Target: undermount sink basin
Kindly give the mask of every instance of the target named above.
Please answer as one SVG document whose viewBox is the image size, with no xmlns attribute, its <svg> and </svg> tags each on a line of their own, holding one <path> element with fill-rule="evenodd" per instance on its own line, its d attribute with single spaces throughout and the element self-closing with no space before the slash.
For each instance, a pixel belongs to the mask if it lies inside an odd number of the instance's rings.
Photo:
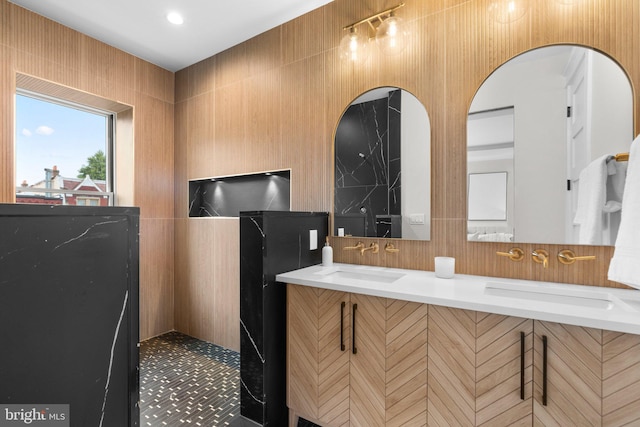
<svg viewBox="0 0 640 427">
<path fill-rule="evenodd" d="M 604 310 L 611 310 L 616 304 L 616 298 L 605 292 L 561 289 L 530 287 L 523 285 L 512 285 L 500 283 L 487 283 L 484 292 L 486 295 L 499 296 L 541 302 L 545 302 L 569 305 L 578 307 L 589 308 Z"/>
<path fill-rule="evenodd" d="M 405 274 L 396 272 L 380 271 L 374 271 L 363 269 L 354 269 L 338 268 L 327 272 L 321 272 L 317 273 L 329 278 L 335 278 L 370 282 L 387 283 L 392 283 L 404 276 Z"/>
</svg>

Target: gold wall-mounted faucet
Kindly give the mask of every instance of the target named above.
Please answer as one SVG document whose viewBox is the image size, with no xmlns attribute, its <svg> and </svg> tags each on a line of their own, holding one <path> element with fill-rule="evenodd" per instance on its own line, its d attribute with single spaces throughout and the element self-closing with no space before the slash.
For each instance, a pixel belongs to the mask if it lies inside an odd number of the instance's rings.
<svg viewBox="0 0 640 427">
<path fill-rule="evenodd" d="M 394 244 L 390 243 L 386 243 L 384 247 L 384 250 L 389 253 L 397 253 L 401 250 L 397 248 L 396 248 Z"/>
<path fill-rule="evenodd" d="M 537 249 L 532 252 L 532 257 L 534 262 L 538 263 L 542 263 L 544 268 L 548 268 L 549 259 L 549 255 L 547 251 L 543 249 Z"/>
<path fill-rule="evenodd" d="M 559 252 L 557 256 L 559 262 L 563 264 L 568 265 L 572 264 L 577 261 L 594 260 L 597 258 L 593 255 L 585 256 L 576 256 L 574 252 L 570 250 L 566 249 Z"/>
<path fill-rule="evenodd" d="M 523 260 L 525 255 L 523 250 L 517 247 L 513 248 L 512 248 L 507 252 L 499 252 L 501 251 L 496 252 L 497 255 L 502 256 L 508 257 L 510 260 L 518 262 Z"/>
<path fill-rule="evenodd" d="M 379 251 L 379 246 L 377 242 L 373 242 L 368 247 L 360 249 L 361 255 L 363 255 L 365 251 L 370 251 L 375 254 L 377 254 Z"/>
<path fill-rule="evenodd" d="M 347 246 L 342 249 L 345 250 L 356 250 L 360 251 L 365 248 L 365 246 L 363 242 L 359 241 L 355 246 Z"/>
</svg>

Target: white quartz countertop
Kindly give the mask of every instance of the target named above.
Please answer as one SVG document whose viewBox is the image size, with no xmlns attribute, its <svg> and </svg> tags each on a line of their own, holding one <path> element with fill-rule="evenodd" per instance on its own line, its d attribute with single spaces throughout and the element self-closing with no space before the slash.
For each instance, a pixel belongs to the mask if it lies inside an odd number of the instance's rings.
<svg viewBox="0 0 640 427">
<path fill-rule="evenodd" d="M 276 281 L 320 288 L 457 308 L 548 321 L 636 334 L 640 334 L 640 291 L 576 285 L 456 274 L 452 279 L 437 278 L 434 272 L 345 264 L 335 264 L 329 268 L 318 265 L 276 275 Z"/>
</svg>

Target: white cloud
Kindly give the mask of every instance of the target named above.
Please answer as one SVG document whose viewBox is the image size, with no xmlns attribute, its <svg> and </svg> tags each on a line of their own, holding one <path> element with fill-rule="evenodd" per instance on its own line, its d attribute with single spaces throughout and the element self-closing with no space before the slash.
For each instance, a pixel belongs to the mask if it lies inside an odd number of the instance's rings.
<svg viewBox="0 0 640 427">
<path fill-rule="evenodd" d="M 36 129 L 36 133 L 38 134 L 47 136 L 52 134 L 54 133 L 54 129 L 49 127 L 45 125 L 41 125 Z"/>
<path fill-rule="evenodd" d="M 24 128 L 21 133 L 23 134 L 21 135 L 28 137 L 32 136 L 32 132 L 28 129 Z"/>
</svg>

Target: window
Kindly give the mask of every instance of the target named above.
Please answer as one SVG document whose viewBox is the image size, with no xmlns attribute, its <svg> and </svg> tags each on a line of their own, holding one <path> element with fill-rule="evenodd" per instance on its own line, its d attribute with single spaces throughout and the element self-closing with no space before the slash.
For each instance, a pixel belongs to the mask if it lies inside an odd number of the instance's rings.
<svg viewBox="0 0 640 427">
<path fill-rule="evenodd" d="M 108 206 L 114 203 L 112 179 L 113 173 L 112 156 L 115 114 L 26 91 L 19 91 L 16 95 L 16 133 L 15 138 L 16 202 L 56 205 Z"/>
</svg>

